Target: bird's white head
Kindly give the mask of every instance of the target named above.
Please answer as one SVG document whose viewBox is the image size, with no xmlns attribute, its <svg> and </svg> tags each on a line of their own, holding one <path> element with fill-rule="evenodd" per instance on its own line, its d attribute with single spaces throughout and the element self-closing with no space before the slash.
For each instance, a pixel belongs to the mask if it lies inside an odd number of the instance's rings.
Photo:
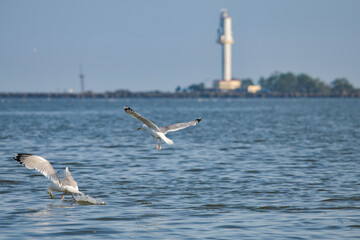
<svg viewBox="0 0 360 240">
<path fill-rule="evenodd" d="M 149 127 L 145 124 L 143 124 L 142 127 L 137 128 L 137 130 L 147 130 L 148 128 Z"/>
<path fill-rule="evenodd" d="M 50 198 L 54 198 L 52 193 L 54 192 L 52 191 L 56 191 L 56 188 L 54 184 L 52 183 L 48 186 L 47 190 L 48 194 L 52 197 Z"/>
</svg>

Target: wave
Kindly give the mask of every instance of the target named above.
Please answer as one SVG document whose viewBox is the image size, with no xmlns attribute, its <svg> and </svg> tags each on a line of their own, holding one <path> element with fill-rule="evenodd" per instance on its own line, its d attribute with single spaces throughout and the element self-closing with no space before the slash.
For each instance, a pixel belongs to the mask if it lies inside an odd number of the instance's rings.
<svg viewBox="0 0 360 240">
<path fill-rule="evenodd" d="M 99 199 L 96 199 L 90 196 L 85 194 L 81 193 L 75 197 L 77 203 L 81 205 L 106 205 L 106 204 L 103 200 Z"/>
</svg>

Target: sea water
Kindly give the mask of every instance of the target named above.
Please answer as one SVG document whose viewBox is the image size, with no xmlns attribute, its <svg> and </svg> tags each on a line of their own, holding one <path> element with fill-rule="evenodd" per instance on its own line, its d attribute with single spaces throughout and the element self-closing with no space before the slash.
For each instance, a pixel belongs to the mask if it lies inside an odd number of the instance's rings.
<svg viewBox="0 0 360 240">
<path fill-rule="evenodd" d="M 3 99 L 0 104 L 0 239 L 46 238 L 149 239 L 359 239 L 360 232 L 360 99 L 94 99 Z M 76 202 L 67 194 L 62 202 L 60 193 L 54 193 L 55 199 L 51 199 L 46 190 L 49 180 L 34 170 L 27 169 L 11 158 L 16 151 L 39 155 L 49 160 L 57 171 L 68 167 L 83 193 L 97 203 L 107 203 L 103 205 Z M 202 118 L 200 124 L 180 131 L 166 134 L 175 144 L 170 146 L 163 143 L 161 151 L 155 149 L 155 139 L 143 131 L 135 131 L 143 124 L 123 111 L 125 104 L 160 126 Z"/>
</svg>

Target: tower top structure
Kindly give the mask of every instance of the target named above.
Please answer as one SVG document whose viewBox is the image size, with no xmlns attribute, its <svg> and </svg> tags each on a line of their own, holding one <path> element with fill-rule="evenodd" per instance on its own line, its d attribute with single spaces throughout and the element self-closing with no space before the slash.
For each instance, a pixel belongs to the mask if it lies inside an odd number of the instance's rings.
<svg viewBox="0 0 360 240">
<path fill-rule="evenodd" d="M 228 13 L 228 10 L 226 9 L 221 9 L 220 20 L 220 25 L 218 29 L 218 43 L 223 44 L 233 44 L 234 42 L 234 40 L 232 34 L 232 25 L 231 18 Z"/>
</svg>

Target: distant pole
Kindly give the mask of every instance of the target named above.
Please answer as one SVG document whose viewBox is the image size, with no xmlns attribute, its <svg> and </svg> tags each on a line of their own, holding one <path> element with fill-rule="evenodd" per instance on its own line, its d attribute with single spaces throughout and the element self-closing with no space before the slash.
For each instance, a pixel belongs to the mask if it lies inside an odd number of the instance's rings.
<svg viewBox="0 0 360 240">
<path fill-rule="evenodd" d="M 81 64 L 80 66 L 80 75 L 79 73 L 80 80 L 81 94 L 84 94 L 85 92 L 84 77 L 82 66 Z"/>
<path fill-rule="evenodd" d="M 228 81 L 232 80 L 231 67 L 231 46 L 234 42 L 232 34 L 231 23 L 231 19 L 228 15 L 228 11 L 226 9 L 222 9 L 221 11 L 220 22 L 220 26 L 218 30 L 218 41 L 222 46 L 222 79 L 226 81 Z"/>
</svg>

